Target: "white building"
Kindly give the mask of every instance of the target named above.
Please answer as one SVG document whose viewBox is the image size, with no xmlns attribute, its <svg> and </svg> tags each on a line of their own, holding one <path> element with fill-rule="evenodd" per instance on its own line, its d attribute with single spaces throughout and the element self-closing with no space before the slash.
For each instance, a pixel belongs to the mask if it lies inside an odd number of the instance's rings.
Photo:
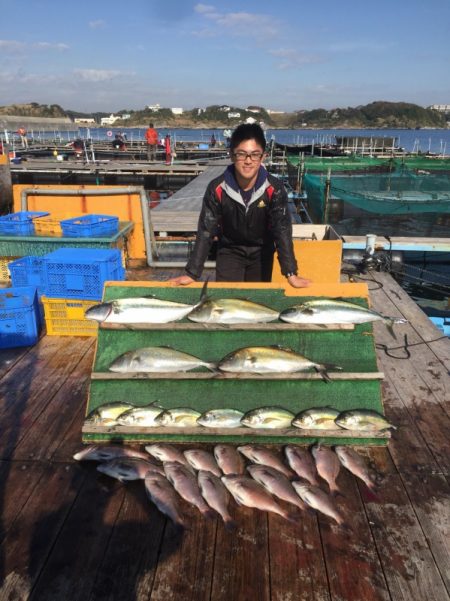
<svg viewBox="0 0 450 601">
<path fill-rule="evenodd" d="M 174 107 L 176 108 L 171 108 L 172 113 L 175 115 L 179 115 L 183 114 L 184 110 L 185 109 L 178 107 Z"/>
<path fill-rule="evenodd" d="M 284 111 L 280 111 L 269 109 L 267 109 L 267 113 L 270 114 L 283 114 L 286 112 Z"/>
<path fill-rule="evenodd" d="M 239 118 L 241 117 L 241 113 L 239 112 L 229 112 L 228 114 L 228 118 L 230 119 L 235 118 Z"/>
<path fill-rule="evenodd" d="M 74 121 L 74 123 L 82 125 L 95 125 L 96 123 L 95 119 L 93 118 L 75 118 Z"/>
<path fill-rule="evenodd" d="M 101 118 L 101 125 L 113 125 L 120 117 L 113 114 L 112 114 L 108 117 Z"/>
<path fill-rule="evenodd" d="M 153 112 L 157 112 L 161 109 L 160 104 L 156 104 L 152 105 L 148 105 L 147 108 L 149 110 Z"/>
<path fill-rule="evenodd" d="M 248 117 L 245 121 L 246 123 L 251 124 L 256 123 L 257 121 L 256 119 L 252 117 Z"/>
<path fill-rule="evenodd" d="M 428 108 L 441 112 L 446 113 L 450 113 L 450 104 L 435 104 L 428 107 Z"/>
</svg>

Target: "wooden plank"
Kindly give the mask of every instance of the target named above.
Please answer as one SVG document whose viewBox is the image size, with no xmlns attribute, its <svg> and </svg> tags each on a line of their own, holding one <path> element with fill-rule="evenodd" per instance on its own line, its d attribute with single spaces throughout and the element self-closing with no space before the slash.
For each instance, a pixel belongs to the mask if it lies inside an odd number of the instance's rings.
<svg viewBox="0 0 450 601">
<path fill-rule="evenodd" d="M 416 515 L 410 503 L 399 476 L 391 474 L 386 477 L 382 487 L 378 493 L 379 501 L 364 504 L 371 526 L 372 532 L 392 599 L 404 599 L 410 601 L 448 601 L 448 592 L 445 588 L 442 578 Z"/>
<path fill-rule="evenodd" d="M 158 427 L 124 426 L 119 425 L 113 426 L 104 426 L 85 423 L 82 429 L 82 433 L 101 433 L 113 435 L 116 434 L 168 434 L 182 434 L 188 436 L 199 434 L 203 434 L 212 436 L 231 435 L 236 436 L 257 435 L 266 437 L 291 436 L 301 439 L 307 437 L 314 437 L 359 438 L 370 438 L 389 439 L 391 436 L 390 432 L 372 432 L 343 429 L 323 430 L 311 429 L 289 428 L 259 429 L 242 427 L 232 428 L 219 428 L 189 427 L 178 428 L 174 427 Z"/>
<path fill-rule="evenodd" d="M 42 569 L 64 523 L 71 509 L 73 501 L 82 486 L 85 476 L 79 466 L 54 465 L 46 465 L 41 468 L 43 471 L 42 476 L 9 530 L 0 548 L 4 578 L 0 586 L 0 601 L 6 601 L 28 599 L 31 591 Z M 81 520 L 71 542 L 75 541 L 80 531 Z M 66 559 L 63 555 L 59 555 L 60 567 Z M 32 598 L 40 599 L 53 598 L 43 595 Z M 70 599 L 61 595 L 60 599 Z"/>
<path fill-rule="evenodd" d="M 154 380 L 169 379 L 174 380 L 178 379 L 191 380 L 208 380 L 212 379 L 219 380 L 235 379 L 260 380 L 324 380 L 320 373 L 282 373 L 260 374 L 243 373 L 239 374 L 231 373 L 175 372 L 130 373 L 100 372 L 92 372 L 91 377 L 92 380 Z M 383 372 L 326 372 L 331 380 L 380 380 L 384 378 Z"/>
<path fill-rule="evenodd" d="M 291 324 L 278 322 L 251 324 L 235 324 L 223 325 L 213 324 L 183 323 L 175 322 L 164 324 L 153 324 L 149 323 L 131 324 L 104 323 L 99 324 L 101 329 L 110 330 L 128 331 L 141 330 L 166 330 L 171 331 L 175 330 L 186 331 L 204 331 L 205 329 L 212 332 L 228 330 L 233 331 L 289 331 L 293 330 L 298 331 L 328 331 L 333 330 L 353 331 L 355 327 L 353 324 L 329 324 L 325 325 L 309 324 Z"/>
</svg>

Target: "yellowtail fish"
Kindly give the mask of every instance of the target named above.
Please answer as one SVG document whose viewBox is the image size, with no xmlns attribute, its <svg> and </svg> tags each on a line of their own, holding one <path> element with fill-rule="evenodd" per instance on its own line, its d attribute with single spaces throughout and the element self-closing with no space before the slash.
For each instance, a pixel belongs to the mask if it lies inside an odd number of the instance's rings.
<svg viewBox="0 0 450 601">
<path fill-rule="evenodd" d="M 299 413 L 292 422 L 292 426 L 304 429 L 336 429 L 337 425 L 334 420 L 339 416 L 339 411 L 328 407 L 324 407 L 322 408 L 313 408 L 305 410 Z"/>
<path fill-rule="evenodd" d="M 117 423 L 120 425 L 129 426 L 153 427 L 158 425 L 155 421 L 156 417 L 162 413 L 163 408 L 154 404 L 152 404 L 142 407 L 135 407 L 120 414 L 117 419 Z"/>
<path fill-rule="evenodd" d="M 208 471 L 199 470 L 198 475 L 198 484 L 202 495 L 209 506 L 219 514 L 222 518 L 226 529 L 230 530 L 234 529 L 236 525 L 228 509 L 229 499 L 229 493 L 219 477 Z"/>
<path fill-rule="evenodd" d="M 245 414 L 241 421 L 242 425 L 251 428 L 270 429 L 289 428 L 294 417 L 293 413 L 280 407 L 270 407 L 263 407 L 252 410 Z"/>
<path fill-rule="evenodd" d="M 144 373 L 167 372 L 183 372 L 202 367 L 215 371 L 214 365 L 187 353 L 173 349 L 169 347 L 147 347 L 125 352 L 114 360 L 109 367 L 110 371 L 121 373 Z"/>
<path fill-rule="evenodd" d="M 180 497 L 166 478 L 167 477 L 154 473 L 148 473 L 145 478 L 145 487 L 148 498 L 154 503 L 160 512 L 169 517 L 178 529 L 184 529 L 186 525 L 185 517 L 183 516 L 180 504 Z"/>
<path fill-rule="evenodd" d="M 213 428 L 235 428 L 241 425 L 241 420 L 245 413 L 234 409 L 213 409 L 203 413 L 197 420 L 198 424 L 204 427 Z"/>
<path fill-rule="evenodd" d="M 172 409 L 168 409 L 159 414 L 155 419 L 155 424 L 159 426 L 178 428 L 197 427 L 198 425 L 197 421 L 201 414 L 199 412 L 189 408 L 174 408 Z"/>
<path fill-rule="evenodd" d="M 85 318 L 94 320 L 101 323 L 110 323 L 130 325 L 139 323 L 158 324 L 173 322 L 181 320 L 185 317 L 194 309 L 200 306 L 206 298 L 207 281 L 205 282 L 198 304 L 186 304 L 153 297 L 124 298 L 98 304 L 91 307 L 85 312 Z"/>
<path fill-rule="evenodd" d="M 98 407 L 87 416 L 85 421 L 97 425 L 113 426 L 117 424 L 117 418 L 123 413 L 128 410 L 133 409 L 133 405 L 126 402 L 110 402 L 102 405 Z"/>
<path fill-rule="evenodd" d="M 222 299 L 209 299 L 200 304 L 189 313 L 188 318 L 189 320 L 200 323 L 223 324 L 223 325 L 249 323 L 266 323 L 278 319 L 279 312 L 263 305 L 258 303 L 243 299 L 224 298 Z"/>
<path fill-rule="evenodd" d="M 292 484 L 298 494 L 306 504 L 320 512 L 332 518 L 340 525 L 344 525 L 344 519 L 341 513 L 335 504 L 331 496 L 326 493 L 321 489 L 319 487 L 297 481 L 293 481 Z"/>
<path fill-rule="evenodd" d="M 396 426 L 392 425 L 384 416 L 375 411 L 366 409 L 355 409 L 341 412 L 335 421 L 338 426 L 345 429 L 350 429 L 362 431 L 384 431 L 391 428 L 396 429 Z"/>
</svg>

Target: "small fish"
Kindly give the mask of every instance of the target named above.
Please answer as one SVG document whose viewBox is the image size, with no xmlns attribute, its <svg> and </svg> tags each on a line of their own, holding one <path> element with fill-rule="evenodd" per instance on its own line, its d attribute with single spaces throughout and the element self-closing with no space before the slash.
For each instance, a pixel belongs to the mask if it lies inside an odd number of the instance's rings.
<svg viewBox="0 0 450 601">
<path fill-rule="evenodd" d="M 197 323 L 230 324 L 255 323 L 266 323 L 278 319 L 279 312 L 263 305 L 244 299 L 222 298 L 224 299 L 209 299 L 197 307 L 188 315 L 188 319 Z"/>
<path fill-rule="evenodd" d="M 126 411 L 134 408 L 134 406 L 127 402 L 112 402 L 110 403 L 106 403 L 98 407 L 88 414 L 85 421 L 93 424 L 113 426 L 117 424 L 117 418 Z"/>
<path fill-rule="evenodd" d="M 375 494 L 377 476 L 368 466 L 365 461 L 355 450 L 348 446 L 335 446 L 335 452 L 339 459 L 342 465 L 354 475 L 363 481 L 370 490 Z"/>
<path fill-rule="evenodd" d="M 192 305 L 151 297 L 124 298 L 98 304 L 91 307 L 85 312 L 85 318 L 93 320 L 102 323 L 110 323 L 130 325 L 139 323 L 156 324 L 167 323 L 181 320 L 185 317 L 194 309 L 202 304 L 206 298 L 207 281 L 202 290 L 199 303 Z"/>
<path fill-rule="evenodd" d="M 214 456 L 220 468 L 225 475 L 238 474 L 243 474 L 245 469 L 244 461 L 241 454 L 239 454 L 235 447 L 224 444 L 219 444 L 214 447 Z"/>
<path fill-rule="evenodd" d="M 314 445 L 311 450 L 313 456 L 315 461 L 317 472 L 328 484 L 330 489 L 330 493 L 334 495 L 340 492 L 336 482 L 340 469 L 340 463 L 339 459 L 332 449 L 326 446 L 320 445 Z"/>
<path fill-rule="evenodd" d="M 397 427 L 388 422 L 384 416 L 375 411 L 366 409 L 357 409 L 341 412 L 335 421 L 338 426 L 345 429 L 350 429 L 362 431 L 384 431 L 391 428 L 395 429 Z"/>
<path fill-rule="evenodd" d="M 122 482 L 132 480 L 144 479 L 149 472 L 156 472 L 164 475 L 163 469 L 159 466 L 149 461 L 132 457 L 121 458 L 116 458 L 104 463 L 102 463 L 97 466 L 97 470 L 109 476 L 117 479 Z"/>
<path fill-rule="evenodd" d="M 167 478 L 181 497 L 194 506 L 206 517 L 213 517 L 213 513 L 202 496 L 195 476 L 186 466 L 176 462 L 166 462 L 164 465 L 164 471 Z"/>
<path fill-rule="evenodd" d="M 209 506 L 219 514 L 222 518 L 226 528 L 229 530 L 235 529 L 236 525 L 228 510 L 229 498 L 229 493 L 219 477 L 208 471 L 199 470 L 198 475 L 198 483 L 202 495 Z"/>
<path fill-rule="evenodd" d="M 233 409 L 214 409 L 205 412 L 198 418 L 197 423 L 202 426 L 210 428 L 235 428 L 241 425 L 241 420 L 244 415 L 243 412 Z"/>
<path fill-rule="evenodd" d="M 252 428 L 268 429 L 289 428 L 294 417 L 293 413 L 280 407 L 269 406 L 251 410 L 245 414 L 241 421 L 242 425 Z"/>
<path fill-rule="evenodd" d="M 156 443 L 154 444 L 145 446 L 145 451 L 157 459 L 163 462 L 177 462 L 185 465 L 189 465 L 186 458 L 180 450 L 173 446 L 168 444 L 162 443 Z"/>
<path fill-rule="evenodd" d="M 323 408 L 313 408 L 305 410 L 299 413 L 291 423 L 295 427 L 305 429 L 336 429 L 335 419 L 339 416 L 339 411 L 328 407 Z"/>
<path fill-rule="evenodd" d="M 118 416 L 117 421 L 118 425 L 131 426 L 153 427 L 158 425 L 155 421 L 156 417 L 162 413 L 163 409 L 155 404 L 151 404 L 143 407 L 135 407 L 126 411 Z"/>
<path fill-rule="evenodd" d="M 187 526 L 179 503 L 179 496 L 176 492 L 173 487 L 164 476 L 154 473 L 148 473 L 145 478 L 145 487 L 147 495 L 151 501 L 155 504 L 159 511 L 170 518 L 177 528 L 183 529 Z"/>
<path fill-rule="evenodd" d="M 146 347 L 126 352 L 116 358 L 109 367 L 110 371 L 121 373 L 144 373 L 167 372 L 183 372 L 202 367 L 204 367 L 214 372 L 216 366 L 192 355 L 167 347 L 162 346 L 156 347 Z"/>
<path fill-rule="evenodd" d="M 277 470 L 269 466 L 255 464 L 247 466 L 247 469 L 254 480 L 261 484 L 273 495 L 280 499 L 295 505 L 302 510 L 306 509 L 305 503 L 300 498 L 295 491 L 292 485 L 287 477 Z"/>
<path fill-rule="evenodd" d="M 197 421 L 201 414 L 199 412 L 189 408 L 175 408 L 173 409 L 167 409 L 155 418 L 155 423 L 159 426 L 179 428 L 193 427 L 197 427 L 198 425 Z"/>
<path fill-rule="evenodd" d="M 321 489 L 319 487 L 297 481 L 293 481 L 292 484 L 298 494 L 306 504 L 333 519 L 340 525 L 344 525 L 344 519 L 334 502 L 331 496 L 326 493 Z"/>
<path fill-rule="evenodd" d="M 240 475 L 228 475 L 221 478 L 222 481 L 239 505 L 275 513 L 286 519 L 292 520 L 291 514 L 282 508 L 265 488 L 254 480 L 248 477 Z"/>
<path fill-rule="evenodd" d="M 292 445 L 287 445 L 284 450 L 288 463 L 291 468 L 299 477 L 307 480 L 311 484 L 316 486 L 320 485 L 319 479 L 314 460 L 311 454 L 306 449 Z"/>
<path fill-rule="evenodd" d="M 275 452 L 262 446 L 254 445 L 244 445 L 237 448 L 238 451 L 255 463 L 270 466 L 284 474 L 288 478 L 292 478 L 292 473 Z"/>
<path fill-rule="evenodd" d="M 131 448 L 120 445 L 111 445 L 107 446 L 95 445 L 90 445 L 78 452 L 73 457 L 73 459 L 79 461 L 108 461 L 115 458 L 124 457 L 134 457 L 144 459 L 148 459 L 148 455 L 145 453 Z"/>
<path fill-rule="evenodd" d="M 327 364 L 319 364 L 314 362 L 291 349 L 282 348 L 277 346 L 257 346 L 253 347 L 245 347 L 237 350 L 230 353 L 221 360 L 217 366 L 219 370 L 227 372 L 238 373 L 270 374 L 277 373 L 291 373 L 304 372 L 314 368 L 322 376 L 324 380 L 329 381 L 330 379 L 327 374 L 327 369 L 343 369 L 335 365 Z"/>
<path fill-rule="evenodd" d="M 196 470 L 200 470 L 212 473 L 218 477 L 222 476 L 222 472 L 219 467 L 213 455 L 209 452 L 205 450 L 201 449 L 192 449 L 190 450 L 184 451 L 184 455 L 190 465 Z"/>
</svg>

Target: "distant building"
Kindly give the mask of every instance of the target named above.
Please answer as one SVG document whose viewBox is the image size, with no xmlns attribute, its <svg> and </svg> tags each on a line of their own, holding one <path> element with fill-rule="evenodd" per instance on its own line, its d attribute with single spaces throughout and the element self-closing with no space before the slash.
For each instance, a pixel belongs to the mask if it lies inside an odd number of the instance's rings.
<svg viewBox="0 0 450 601">
<path fill-rule="evenodd" d="M 220 111 L 227 112 L 231 110 L 231 107 L 227 105 L 222 105 L 219 109 Z"/>
<path fill-rule="evenodd" d="M 231 119 L 235 118 L 239 118 L 241 117 L 241 113 L 239 112 L 229 112 L 228 114 L 228 118 Z"/>
<path fill-rule="evenodd" d="M 120 117 L 113 114 L 112 114 L 108 117 L 101 118 L 101 125 L 113 125 Z"/>
<path fill-rule="evenodd" d="M 95 125 L 96 123 L 95 119 L 93 118 L 75 118 L 74 121 L 74 123 L 81 125 Z"/>
<path fill-rule="evenodd" d="M 257 121 L 256 119 L 252 117 L 248 117 L 245 121 L 246 123 L 251 124 L 256 123 Z"/>
<path fill-rule="evenodd" d="M 260 107 L 256 106 L 248 106 L 246 110 L 249 112 L 255 113 L 259 113 L 263 111 L 264 110 Z"/>
<path fill-rule="evenodd" d="M 157 112 L 161 109 L 160 104 L 156 104 L 152 105 L 148 105 L 147 108 L 149 110 L 153 112 Z"/>
<path fill-rule="evenodd" d="M 428 107 L 429 108 L 435 110 L 439 112 L 446 113 L 450 113 L 450 104 L 435 104 Z"/>
<path fill-rule="evenodd" d="M 182 115 L 184 111 L 184 109 L 183 108 L 175 107 L 176 108 L 171 108 L 172 113 L 175 115 Z"/>
<path fill-rule="evenodd" d="M 123 120 L 127 120 L 131 118 L 131 115 L 129 114 L 123 114 L 118 117 Z"/>
<path fill-rule="evenodd" d="M 205 108 L 198 108 L 197 111 L 197 115 L 199 115 L 207 111 L 206 110 Z"/>
<path fill-rule="evenodd" d="M 280 111 L 269 109 L 267 109 L 267 113 L 270 114 L 285 114 L 285 111 Z"/>
</svg>

